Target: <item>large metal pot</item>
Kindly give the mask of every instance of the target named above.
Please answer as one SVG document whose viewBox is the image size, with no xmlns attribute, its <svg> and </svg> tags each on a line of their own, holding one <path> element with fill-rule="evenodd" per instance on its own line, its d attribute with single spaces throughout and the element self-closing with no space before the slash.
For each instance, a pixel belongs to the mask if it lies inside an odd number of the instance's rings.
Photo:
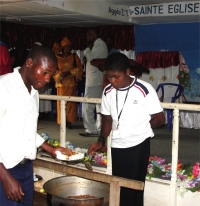
<svg viewBox="0 0 200 206">
<path fill-rule="evenodd" d="M 86 179 L 74 176 L 63 176 L 65 177 L 60 177 L 52 179 L 46 182 L 43 187 L 47 194 L 47 205 L 50 206 L 108 206 L 109 204 L 109 185 L 104 183 L 99 182 Z M 95 196 L 91 198 L 78 198 L 82 195 L 84 195 Z M 69 198 L 69 196 L 80 196 L 76 198 Z"/>
</svg>

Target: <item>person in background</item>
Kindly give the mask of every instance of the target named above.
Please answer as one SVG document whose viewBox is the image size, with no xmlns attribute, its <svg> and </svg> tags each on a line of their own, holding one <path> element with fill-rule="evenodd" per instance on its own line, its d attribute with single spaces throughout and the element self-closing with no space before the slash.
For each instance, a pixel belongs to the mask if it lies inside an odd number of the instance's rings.
<svg viewBox="0 0 200 206">
<path fill-rule="evenodd" d="M 17 43 L 16 47 L 15 47 L 11 49 L 10 49 L 9 53 L 10 51 L 10 56 L 13 57 L 14 57 L 15 61 L 13 65 L 12 64 L 13 69 L 16 67 L 20 66 L 21 67 L 25 61 L 28 53 L 29 51 L 25 48 L 24 44 L 20 41 L 18 42 Z"/>
<path fill-rule="evenodd" d="M 119 51 L 114 48 L 114 37 L 110 35 L 108 35 L 107 37 L 106 35 L 105 42 L 106 43 L 108 50 L 108 55 L 112 54 L 113 53 L 119 53 Z"/>
<path fill-rule="evenodd" d="M 41 42 L 37 41 L 35 43 L 34 41 L 33 47 L 38 46 L 43 46 Z"/>
<path fill-rule="evenodd" d="M 96 151 L 101 149 L 105 145 L 106 139 L 112 131 L 111 144 L 112 168 L 112 175 L 145 182 L 145 180 L 150 153 L 150 138 L 154 136 L 152 128 L 165 124 L 165 117 L 156 92 L 154 88 L 148 83 L 136 78 L 135 76 L 130 76 L 129 60 L 127 56 L 121 53 L 113 53 L 108 56 L 105 63 L 105 72 L 110 83 L 103 91 L 101 108 L 102 120 L 102 125 L 100 135 L 97 142 L 91 145 L 88 150 L 88 153 L 93 155 Z M 120 206 L 143 206 L 143 198 L 144 190 L 140 191 L 122 187 L 120 195 Z"/>
<path fill-rule="evenodd" d="M 39 102 L 39 119 L 43 119 L 48 115 L 49 115 L 52 110 L 52 105 L 50 100 L 40 99 Z M 38 94 L 50 95 L 51 93 L 50 83 L 48 83 L 38 91 L 40 93 Z M 35 42 L 34 43 L 32 48 L 43 46 L 41 42 L 37 41 Z"/>
<path fill-rule="evenodd" d="M 86 37 L 88 46 L 87 47 L 84 52 L 84 56 L 85 56 L 87 61 L 86 66 L 86 73 L 85 92 L 84 97 L 91 98 L 100 98 L 102 94 L 103 88 L 103 72 L 101 71 L 96 67 L 91 64 L 91 60 L 98 58 L 106 58 L 108 54 L 108 50 L 106 45 L 104 41 L 100 38 L 97 36 L 99 36 L 97 30 L 93 29 L 89 29 L 87 32 Z M 87 103 L 83 103 L 83 108 L 82 106 L 83 114 L 83 123 L 85 128 L 85 132 L 83 133 L 79 133 L 79 135 L 86 137 L 92 136 L 96 136 L 99 134 L 101 126 L 100 104 L 96 104 L 98 105 Z M 97 116 L 96 121 L 94 116 L 95 109 L 96 107 L 96 109 Z"/>
<path fill-rule="evenodd" d="M 13 72 L 12 64 L 13 65 L 15 61 L 15 59 L 13 58 L 11 58 L 8 48 L 8 38 L 6 34 L 2 33 L 0 33 L 0 75 L 2 75 Z"/>
<path fill-rule="evenodd" d="M 62 47 L 60 43 L 56 42 L 55 42 L 53 46 L 52 50 L 55 54 L 56 55 L 60 55 L 62 51 Z"/>
<path fill-rule="evenodd" d="M 57 55 L 61 54 L 62 50 L 61 44 L 57 42 L 55 42 L 53 46 L 52 51 L 53 51 L 55 55 Z M 57 90 L 55 86 L 55 81 L 53 77 L 52 77 L 50 81 L 49 85 L 51 89 L 51 94 L 53 95 L 57 95 Z M 53 115 L 57 113 L 57 101 L 51 101 L 52 103 L 52 111 L 51 116 L 53 117 L 55 116 Z"/>
<path fill-rule="evenodd" d="M 66 37 L 65 36 L 61 42 L 62 52 L 62 53 L 56 55 L 56 56 L 58 60 L 58 69 L 55 75 L 54 74 L 55 86 L 57 89 L 57 95 L 62 96 L 76 96 L 77 86 L 77 82 L 82 79 L 83 72 L 82 65 L 80 59 L 76 53 L 71 53 L 72 47 L 72 42 Z M 76 122 L 77 118 L 78 106 L 76 102 L 67 102 L 66 107 L 66 116 L 67 126 L 70 130 L 72 127 L 72 122 Z M 61 105 L 60 101 L 57 101 L 57 123 L 60 124 L 61 122 Z"/>
<path fill-rule="evenodd" d="M 29 53 L 24 64 L 20 67 L 15 68 L 13 73 L 11 73 L 0 76 L 0 96 L 2 97 L 0 103 L 0 184 L 0 206 L 17 206 L 24 205 L 28 206 L 33 204 L 34 185 L 33 178 L 33 167 L 32 162 L 36 157 L 36 151 L 39 146 L 54 157 L 56 157 L 56 151 L 65 152 L 65 148 L 61 147 L 54 147 L 45 142 L 45 141 L 37 132 L 37 125 L 39 110 L 39 98 L 38 91 L 48 83 L 52 75 L 56 72 L 57 64 L 57 60 L 53 52 L 49 48 L 41 46 L 33 48 Z"/>
<path fill-rule="evenodd" d="M 120 53 L 120 51 L 116 50 L 114 47 L 114 37 L 110 35 L 108 35 L 107 37 L 106 35 L 105 42 L 106 43 L 108 50 L 108 56 L 113 53 Z M 106 75 L 104 73 L 103 82 L 103 88 L 105 88 L 109 83 L 109 82 Z"/>
</svg>

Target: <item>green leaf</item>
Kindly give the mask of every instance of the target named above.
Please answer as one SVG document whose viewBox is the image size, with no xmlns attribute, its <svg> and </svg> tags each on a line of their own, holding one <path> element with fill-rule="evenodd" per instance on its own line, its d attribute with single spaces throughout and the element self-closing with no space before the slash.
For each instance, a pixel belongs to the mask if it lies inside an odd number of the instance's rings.
<svg viewBox="0 0 200 206">
<path fill-rule="evenodd" d="M 84 160 L 85 161 L 89 161 L 89 157 L 85 157 Z"/>
<path fill-rule="evenodd" d="M 147 176 L 150 181 L 152 177 L 152 174 L 148 174 L 145 176 Z"/>
<path fill-rule="evenodd" d="M 186 169 L 191 167 L 191 164 L 189 163 L 185 164 L 182 166 L 183 171 L 184 170 L 186 170 Z"/>
<path fill-rule="evenodd" d="M 163 173 L 159 167 L 155 166 L 153 166 L 153 177 L 160 177 Z"/>
<path fill-rule="evenodd" d="M 187 175 L 192 173 L 192 169 L 194 168 L 190 167 L 188 168 L 186 168 L 183 174 L 183 175 Z"/>
<path fill-rule="evenodd" d="M 187 188 L 185 189 L 192 191 L 190 192 L 195 192 L 200 190 L 200 185 L 197 186 L 192 188 Z"/>
</svg>

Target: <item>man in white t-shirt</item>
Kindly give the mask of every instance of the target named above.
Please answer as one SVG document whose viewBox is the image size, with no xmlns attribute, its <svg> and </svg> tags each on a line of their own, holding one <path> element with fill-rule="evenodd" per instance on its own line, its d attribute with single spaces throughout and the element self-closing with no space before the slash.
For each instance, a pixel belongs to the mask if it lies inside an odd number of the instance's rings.
<svg viewBox="0 0 200 206">
<path fill-rule="evenodd" d="M 165 119 L 161 105 L 156 92 L 152 86 L 148 83 L 138 79 L 134 76 L 130 76 L 129 60 L 126 55 L 119 53 L 113 53 L 108 56 L 105 65 L 105 72 L 110 83 L 109 85 L 105 87 L 102 97 L 101 111 L 102 117 L 102 125 L 100 134 L 97 143 L 91 145 L 88 152 L 93 155 L 95 151 L 100 149 L 105 145 L 106 139 L 112 130 L 111 148 L 112 164 L 112 174 L 116 176 L 137 180 L 145 182 L 145 180 L 150 152 L 150 138 L 154 136 L 152 128 L 157 127 L 165 123 Z M 144 191 L 134 190 L 126 188 L 122 188 L 120 194 L 120 206 L 125 206 L 132 205 L 143 206 L 143 197 Z"/>
<path fill-rule="evenodd" d="M 94 66 L 91 63 L 92 60 L 98 58 L 106 58 L 108 54 L 107 46 L 106 46 L 105 42 L 101 40 L 102 39 L 98 37 L 98 33 L 96 29 L 91 29 L 87 31 L 86 40 L 87 38 L 88 47 L 85 49 L 84 54 L 87 60 L 86 67 L 86 75 L 85 92 L 84 97 L 91 98 L 101 98 L 103 90 L 103 77 L 104 73 Z M 83 113 L 83 122 L 85 129 L 85 133 L 79 133 L 79 135 L 87 137 L 88 136 L 98 136 L 101 128 L 101 123 L 100 106 L 98 103 L 97 105 L 88 103 L 83 103 L 82 109 Z M 96 112 L 97 116 L 95 121 L 94 114 L 95 108 L 96 106 Z"/>
</svg>

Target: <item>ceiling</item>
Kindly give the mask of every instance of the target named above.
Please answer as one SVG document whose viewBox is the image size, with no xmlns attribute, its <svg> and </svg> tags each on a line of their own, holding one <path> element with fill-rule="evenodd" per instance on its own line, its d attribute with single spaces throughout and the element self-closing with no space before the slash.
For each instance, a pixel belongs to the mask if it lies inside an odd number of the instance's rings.
<svg viewBox="0 0 200 206">
<path fill-rule="evenodd" d="M 185 22 L 199 22 L 199 15 L 172 16 L 158 17 L 148 17 L 150 18 L 143 17 L 131 18 L 128 16 L 123 17 L 118 15 L 113 15 L 107 11 L 111 8 L 115 8 L 117 10 L 118 8 L 126 10 L 130 6 L 145 5 L 165 3 L 174 2 L 191 2 L 194 0 L 128 0 L 130 1 L 122 0 L 33 0 L 35 1 L 27 0 L 4 0 L 0 2 L 0 21 L 3 21 L 21 24 L 38 26 L 59 28 L 74 27 L 80 27 L 99 26 L 104 25 L 147 24 L 162 23 Z"/>
</svg>

